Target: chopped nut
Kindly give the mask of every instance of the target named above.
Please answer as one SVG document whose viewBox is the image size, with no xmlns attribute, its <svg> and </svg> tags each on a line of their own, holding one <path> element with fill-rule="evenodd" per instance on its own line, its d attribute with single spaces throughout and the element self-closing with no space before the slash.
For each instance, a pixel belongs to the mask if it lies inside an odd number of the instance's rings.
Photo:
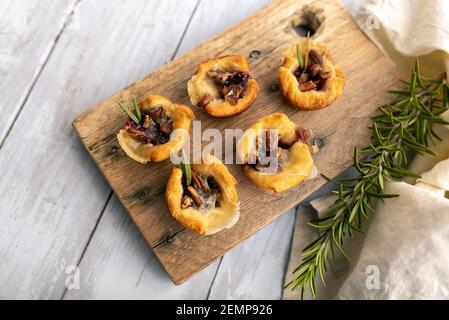
<svg viewBox="0 0 449 320">
<path fill-rule="evenodd" d="M 265 138 L 266 152 L 266 156 L 269 157 L 270 157 L 271 145 L 272 141 L 271 140 L 271 134 L 270 130 L 266 130 L 265 133 Z"/>
<path fill-rule="evenodd" d="M 156 121 L 160 119 L 165 116 L 165 111 L 163 107 L 158 107 L 156 108 L 152 108 L 150 111 L 150 116 Z"/>
<path fill-rule="evenodd" d="M 309 68 L 309 70 L 310 74 L 314 77 L 320 73 L 322 69 L 321 69 L 320 65 L 316 64 L 312 64 Z"/>
<path fill-rule="evenodd" d="M 219 70 L 210 70 L 206 73 L 217 83 L 217 89 L 221 97 L 223 98 L 232 105 L 237 105 L 238 100 L 246 89 L 247 83 L 250 78 L 249 74 L 239 71 L 231 72 L 227 72 Z"/>
<path fill-rule="evenodd" d="M 131 126 L 128 126 L 126 129 L 128 133 L 129 133 L 134 136 L 137 140 L 144 142 L 148 142 L 148 138 L 144 131 L 140 130 L 137 129 Z"/>
<path fill-rule="evenodd" d="M 322 79 L 326 79 L 330 78 L 330 72 L 320 71 L 319 75 Z"/>
<path fill-rule="evenodd" d="M 320 148 L 318 146 L 314 145 L 312 145 L 311 148 L 312 154 L 318 153 L 320 150 Z"/>
<path fill-rule="evenodd" d="M 238 104 L 238 98 L 234 98 L 236 97 L 232 94 L 232 92 L 231 90 L 231 94 L 226 96 L 225 99 L 225 101 L 229 102 L 232 106 L 234 106 Z"/>
<path fill-rule="evenodd" d="M 270 130 L 266 130 L 265 132 L 266 146 L 267 149 L 270 149 L 271 143 L 271 136 L 270 132 L 271 134 Z"/>
<path fill-rule="evenodd" d="M 298 126 L 295 130 L 296 135 L 297 139 L 303 141 L 303 142 L 307 142 L 311 137 L 312 136 L 312 132 L 310 129 L 306 129 L 299 127 Z"/>
<path fill-rule="evenodd" d="M 225 96 L 225 100 L 229 102 L 232 105 L 237 105 L 239 99 L 244 90 L 244 89 L 243 85 L 232 85 L 232 86 L 224 88 L 224 92 L 228 91 Z M 227 90 L 226 91 L 227 88 L 231 88 Z"/>
<path fill-rule="evenodd" d="M 303 92 L 304 92 L 316 89 L 317 85 L 312 81 L 307 81 L 309 82 L 299 84 L 299 89 Z"/>
<path fill-rule="evenodd" d="M 311 49 L 308 55 L 311 61 L 316 64 L 321 65 L 323 64 L 323 60 L 322 56 L 316 51 L 317 50 Z"/>
<path fill-rule="evenodd" d="M 216 81 L 222 84 L 226 84 L 225 83 L 230 76 L 230 73 L 228 72 L 223 71 L 219 70 L 209 70 L 207 73 L 207 75 Z"/>
<path fill-rule="evenodd" d="M 301 75 L 300 75 L 298 80 L 300 84 L 305 83 L 308 81 L 308 74 L 306 73 L 301 73 Z"/>
<path fill-rule="evenodd" d="M 167 122 L 163 123 L 160 127 L 160 131 L 164 134 L 170 134 L 172 130 L 172 129 L 169 122 Z"/>
<path fill-rule="evenodd" d="M 194 185 L 198 188 L 205 192 L 209 192 L 210 190 L 204 181 L 200 176 L 193 172 L 192 173 L 192 180 Z"/>
<path fill-rule="evenodd" d="M 183 197 L 181 201 L 181 208 L 184 209 L 188 208 L 193 206 L 193 201 L 191 197 L 187 195 L 183 196 Z"/>
<path fill-rule="evenodd" d="M 202 199 L 196 190 L 193 186 L 189 186 L 187 189 L 196 206 L 200 207 L 199 206 L 203 203 L 203 201 Z"/>
<path fill-rule="evenodd" d="M 213 99 L 213 96 L 210 94 L 206 94 L 198 101 L 197 105 L 198 107 L 203 108 L 207 106 Z"/>
<path fill-rule="evenodd" d="M 151 122 L 150 118 L 148 114 L 146 114 L 145 117 L 143 125 L 144 128 L 149 128 L 150 126 L 150 122 Z"/>
</svg>

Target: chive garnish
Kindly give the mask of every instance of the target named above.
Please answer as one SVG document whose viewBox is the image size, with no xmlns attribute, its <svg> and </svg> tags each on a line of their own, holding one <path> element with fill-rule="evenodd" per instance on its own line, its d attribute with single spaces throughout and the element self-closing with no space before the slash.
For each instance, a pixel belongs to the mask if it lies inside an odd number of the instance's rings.
<svg viewBox="0 0 449 320">
<path fill-rule="evenodd" d="M 191 176 L 192 178 L 191 172 L 190 163 L 189 165 L 188 157 L 184 149 L 182 149 L 182 157 L 180 165 L 184 175 L 185 175 L 186 185 L 187 187 L 190 186 L 191 182 Z"/>
<path fill-rule="evenodd" d="M 310 32 L 307 32 L 307 47 L 305 56 L 305 60 L 303 70 L 302 72 L 304 73 L 307 67 L 308 61 L 308 57 L 310 49 Z"/>
<path fill-rule="evenodd" d="M 127 106 L 123 104 L 119 101 L 118 104 L 122 109 L 135 123 L 139 124 L 140 122 L 140 121 L 137 116 L 133 114 Z"/>
<path fill-rule="evenodd" d="M 297 57 L 299 65 L 302 68 L 300 69 L 304 69 L 304 62 L 302 56 L 301 50 L 298 44 L 296 46 Z"/>
<path fill-rule="evenodd" d="M 137 118 L 139 119 L 139 123 L 142 119 L 141 111 L 137 102 L 137 100 L 134 96 L 133 101 L 134 107 L 136 112 Z"/>
</svg>

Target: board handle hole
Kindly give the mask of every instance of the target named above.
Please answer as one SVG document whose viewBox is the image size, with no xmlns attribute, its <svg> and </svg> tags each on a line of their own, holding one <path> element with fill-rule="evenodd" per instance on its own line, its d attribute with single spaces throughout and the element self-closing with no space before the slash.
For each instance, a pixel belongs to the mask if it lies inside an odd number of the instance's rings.
<svg viewBox="0 0 449 320">
<path fill-rule="evenodd" d="M 297 34 L 302 37 L 306 37 L 309 32 L 311 38 L 312 37 L 315 36 L 322 31 L 324 23 L 325 18 L 324 17 L 323 9 L 317 8 L 309 5 L 305 5 L 297 12 L 297 16 L 292 20 L 292 25 Z"/>
</svg>

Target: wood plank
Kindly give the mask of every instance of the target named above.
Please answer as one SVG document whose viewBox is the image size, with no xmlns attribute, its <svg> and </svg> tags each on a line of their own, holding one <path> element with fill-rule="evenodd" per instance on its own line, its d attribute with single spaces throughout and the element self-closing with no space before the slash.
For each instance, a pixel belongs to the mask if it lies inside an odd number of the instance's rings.
<svg viewBox="0 0 449 320">
<path fill-rule="evenodd" d="M 75 115 L 112 94 L 130 82 L 146 74 L 172 57 L 195 5 L 195 1 L 177 1 L 115 0 L 111 1 L 82 1 L 72 17 L 76 23 L 73 28 L 67 28 L 60 38 L 52 54 L 9 136 L 0 151 L 0 166 L 2 173 L 0 184 L 0 270 L 0 298 L 60 298 L 65 290 L 66 266 L 77 264 L 104 207 L 110 190 L 93 163 L 88 157 L 70 125 L 71 121 Z M 166 19 L 166 12 L 171 13 L 177 19 Z"/>
<path fill-rule="evenodd" d="M 291 209 L 262 230 L 235 248 L 224 256 L 212 287 L 209 299 L 246 299 L 281 299 L 284 279 L 285 272 L 287 268 L 290 246 L 295 218 L 295 209 Z"/>
<path fill-rule="evenodd" d="M 353 145 L 364 145 L 369 139 L 369 132 L 366 128 L 373 110 L 390 99 L 384 91 L 397 81 L 394 69 L 360 31 L 344 7 L 338 1 L 310 0 L 297 1 L 289 0 L 276 2 L 242 23 L 160 69 L 148 77 L 128 87 L 81 116 L 75 121 L 74 125 L 83 142 L 150 245 L 153 246 L 177 225 L 166 212 L 163 193 L 171 165 L 167 162 L 142 166 L 127 158 L 121 151 L 111 155 L 111 150 L 117 147 L 115 135 L 122 125 L 125 117 L 115 104 L 119 99 L 128 100 L 136 94 L 140 98 L 150 93 L 160 92 L 174 100 L 188 104 L 185 84 L 194 71 L 198 63 L 213 56 L 238 52 L 247 55 L 254 49 L 262 50 L 260 58 L 251 60 L 252 74 L 260 83 L 262 90 L 255 104 L 250 111 L 228 119 L 213 119 L 200 112 L 196 112 L 198 119 L 202 120 L 203 129 L 212 126 L 221 130 L 225 128 L 246 128 L 258 118 L 275 111 L 284 112 L 297 122 L 314 130 L 316 136 L 325 138 L 326 145 L 316 157 L 317 168 L 329 175 L 334 176 L 350 165 Z M 299 38 L 290 24 L 305 3 L 321 7 L 326 18 L 322 32 L 317 35 L 317 39 L 327 43 L 335 59 L 345 72 L 346 86 L 342 96 L 329 108 L 312 112 L 299 112 L 287 106 L 279 94 L 270 91 L 282 52 Z M 229 166 L 232 172 L 239 182 L 238 186 L 242 212 L 240 221 L 234 228 L 209 237 L 201 237 L 189 231 L 181 232 L 172 244 L 158 246 L 154 251 L 176 284 L 183 282 L 234 246 L 244 240 L 323 185 L 325 179 L 317 178 L 281 194 L 269 195 L 257 189 L 242 173 L 238 166 Z M 141 177 L 152 177 L 151 181 Z"/>
<path fill-rule="evenodd" d="M 210 292 L 209 299 L 280 299 L 283 294 L 283 287 L 291 250 L 299 250 L 303 248 L 291 248 L 291 241 L 293 234 L 295 222 L 296 208 L 289 211 L 253 236 L 223 256 L 222 260 Z M 363 0 L 344 0 L 343 2 L 353 16 Z M 324 195 L 329 192 L 330 188 L 321 188 L 310 196 L 318 196 L 322 189 Z M 296 218 L 301 220 L 305 225 L 309 218 L 301 215 Z"/>
<path fill-rule="evenodd" d="M 143 299 L 202 299 L 206 298 L 218 265 L 218 260 L 199 275 L 184 285 L 174 286 L 160 265 L 135 226 L 130 224 L 130 219 L 123 207 L 116 204 L 115 197 L 111 204 L 109 202 L 79 266 L 81 271 L 81 285 L 79 290 L 68 290 L 64 299 L 101 299 L 105 298 L 124 299 L 128 298 Z M 178 54 L 190 49 L 204 41 L 209 37 L 241 20 L 261 7 L 271 0 L 255 0 L 242 2 L 238 0 L 232 0 L 224 2 L 201 1 L 179 47 Z M 205 17 L 210 16 L 210 12 L 214 12 L 213 19 L 205 19 Z"/>
<path fill-rule="evenodd" d="M 215 274 L 218 263 L 212 264 L 203 272 L 189 282 L 181 286 L 175 286 L 170 280 L 155 256 L 115 196 L 110 202 L 98 226 L 91 242 L 79 266 L 80 282 L 79 290 L 68 290 L 64 298 L 69 299 L 205 299 Z"/>
<path fill-rule="evenodd" d="M 2 98 L 0 104 L 0 146 L 32 87 L 51 51 L 57 37 L 64 25 L 76 1 L 72 0 L 59 1 L 45 0 L 40 1 L 28 0 L 19 1 L 11 0 L 1 0 L 0 6 L 0 94 Z"/>
</svg>

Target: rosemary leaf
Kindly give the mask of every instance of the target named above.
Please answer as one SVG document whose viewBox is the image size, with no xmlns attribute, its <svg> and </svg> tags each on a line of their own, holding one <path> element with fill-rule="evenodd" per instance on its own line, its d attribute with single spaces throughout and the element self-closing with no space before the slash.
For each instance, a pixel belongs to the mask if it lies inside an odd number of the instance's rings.
<svg viewBox="0 0 449 320">
<path fill-rule="evenodd" d="M 352 238 L 353 232 L 363 232 L 362 227 L 363 222 L 375 213 L 375 203 L 399 196 L 395 194 L 389 194 L 385 192 L 385 184 L 389 181 L 397 181 L 407 176 L 416 178 L 420 176 L 407 168 L 409 152 L 436 155 L 429 146 L 436 139 L 442 140 L 431 127 L 435 124 L 449 124 L 440 116 L 449 109 L 449 89 L 446 82 L 446 75 L 442 74 L 438 79 L 433 80 L 421 76 L 418 62 L 417 61 L 411 73 L 410 82 L 402 81 L 409 88 L 389 91 L 398 96 L 392 103 L 379 107 L 378 114 L 372 117 L 372 124 L 369 128 L 372 132 L 372 141 L 364 148 L 354 148 L 353 165 L 357 172 L 354 177 L 333 179 L 323 175 L 326 180 L 336 185 L 336 193 L 338 197 L 334 204 L 329 208 L 327 217 L 310 221 L 309 225 L 319 232 L 319 237 L 304 248 L 299 266 L 293 271 L 294 279 L 285 286 L 292 289 L 299 288 L 302 299 L 308 289 L 312 296 L 316 295 L 316 282 L 317 275 L 323 283 L 327 259 L 331 258 L 335 259 L 335 248 L 347 257 L 343 247 L 343 241 L 346 235 Z"/>
<path fill-rule="evenodd" d="M 298 62 L 301 69 L 302 71 L 304 68 L 304 63 L 300 47 L 297 43 L 296 48 L 296 50 Z"/>
<path fill-rule="evenodd" d="M 123 104 L 119 101 L 118 104 L 121 108 L 128 116 L 129 118 L 135 122 L 135 123 L 140 124 L 140 122 L 138 118 L 133 114 L 127 106 Z"/>
<path fill-rule="evenodd" d="M 308 63 L 308 59 L 310 48 L 310 32 L 307 32 L 307 44 L 305 56 L 304 66 L 302 72 L 303 74 L 307 68 Z"/>
<path fill-rule="evenodd" d="M 133 101 L 134 106 L 136 113 L 137 117 L 139 120 L 140 123 L 142 120 L 142 116 L 140 108 L 137 102 L 137 100 L 134 96 Z"/>
<path fill-rule="evenodd" d="M 184 149 L 182 149 L 182 157 L 180 165 L 184 175 L 185 176 L 186 184 L 187 187 L 190 186 L 192 177 L 191 170 L 189 162 L 188 157 Z"/>
</svg>

